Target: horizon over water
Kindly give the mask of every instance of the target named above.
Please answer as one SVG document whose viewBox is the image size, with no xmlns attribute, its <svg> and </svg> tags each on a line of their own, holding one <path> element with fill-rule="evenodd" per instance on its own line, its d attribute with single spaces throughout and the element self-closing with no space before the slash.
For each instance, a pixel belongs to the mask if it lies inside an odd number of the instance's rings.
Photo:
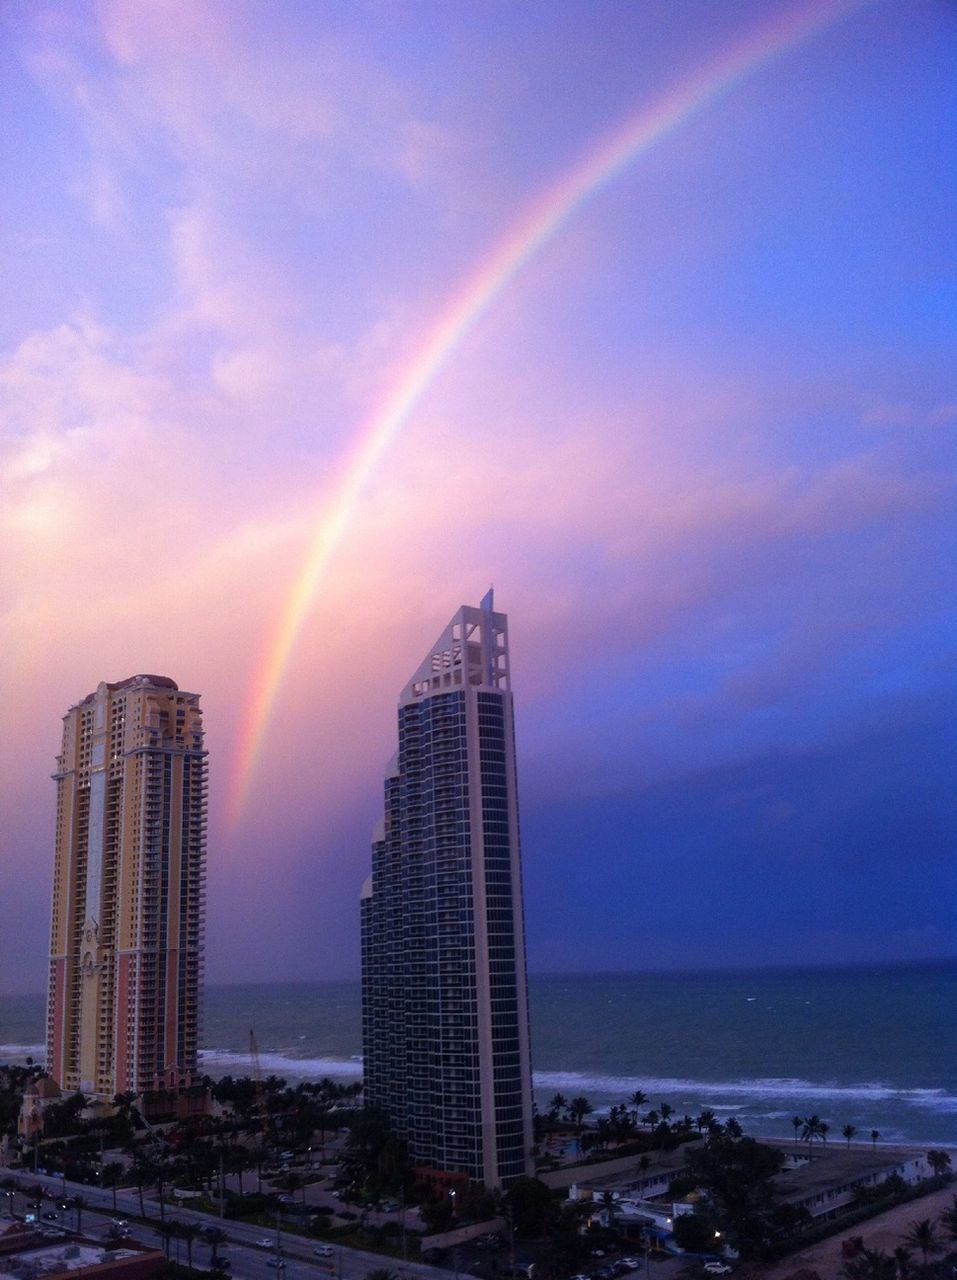
<svg viewBox="0 0 957 1280">
<path fill-rule="evenodd" d="M 541 1109 L 554 1093 L 585 1094 L 599 1112 L 639 1089 L 649 1096 L 643 1112 L 668 1101 L 679 1116 L 709 1108 L 721 1119 L 736 1114 L 749 1134 L 793 1138 L 792 1116 L 815 1112 L 831 1124 L 831 1140 L 842 1141 L 841 1128 L 855 1124 L 859 1142 L 877 1128 L 882 1140 L 957 1146 L 957 958 L 887 964 L 613 973 L 531 974 L 529 988 L 535 1095 Z M 255 1030 L 262 1069 L 294 1080 L 361 1077 L 359 980 L 299 981 L 225 984 L 206 987 L 201 1069 L 211 1075 L 250 1073 L 249 1032 Z M 42 1061 L 43 996 L 0 996 L 0 1060 L 31 1054 Z"/>
</svg>

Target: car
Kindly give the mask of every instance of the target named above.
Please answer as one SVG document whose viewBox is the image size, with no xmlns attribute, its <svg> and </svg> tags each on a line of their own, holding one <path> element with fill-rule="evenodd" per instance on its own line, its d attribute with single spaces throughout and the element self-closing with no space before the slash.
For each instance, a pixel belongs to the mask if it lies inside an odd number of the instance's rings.
<svg viewBox="0 0 957 1280">
<path fill-rule="evenodd" d="M 704 1271 L 709 1275 L 724 1275 L 729 1274 L 732 1270 L 730 1265 L 721 1261 L 709 1261 L 704 1264 Z"/>
<path fill-rule="evenodd" d="M 53 1209 L 45 1212 L 41 1215 L 44 1221 L 53 1222 L 57 1221 L 59 1217 L 59 1213 Z"/>
<path fill-rule="evenodd" d="M 110 1220 L 112 1226 L 120 1229 L 127 1228 L 129 1224 L 126 1220 L 119 1218 L 114 1218 Z"/>
<path fill-rule="evenodd" d="M 267 1259 L 267 1266 L 279 1270 L 283 1270 L 286 1264 L 284 1258 L 280 1257 L 271 1257 Z"/>
<path fill-rule="evenodd" d="M 621 1264 L 626 1270 L 631 1271 L 639 1269 L 641 1263 L 633 1257 L 627 1256 L 621 1259 Z"/>
<path fill-rule="evenodd" d="M 319 1257 L 332 1257 L 334 1254 L 333 1246 L 325 1244 L 314 1247 L 314 1254 Z"/>
<path fill-rule="evenodd" d="M 258 1247 L 270 1249 L 275 1246 L 275 1240 L 271 1238 L 260 1238 L 255 1242 Z"/>
<path fill-rule="evenodd" d="M 401 1205 L 397 1202 L 392 1200 L 382 1201 L 380 1207 L 381 1211 L 391 1213 L 399 1211 Z"/>
</svg>

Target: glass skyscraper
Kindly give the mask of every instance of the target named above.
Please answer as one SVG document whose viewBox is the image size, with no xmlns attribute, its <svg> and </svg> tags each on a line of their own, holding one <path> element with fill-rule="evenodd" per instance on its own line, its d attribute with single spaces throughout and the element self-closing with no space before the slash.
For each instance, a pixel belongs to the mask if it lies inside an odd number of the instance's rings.
<svg viewBox="0 0 957 1280">
<path fill-rule="evenodd" d="M 372 872 L 362 894 L 363 1043 L 366 1102 L 386 1110 L 414 1165 L 432 1170 L 465 1173 L 489 1187 L 505 1187 L 532 1170 L 532 1105 L 516 773 L 506 615 L 494 612 L 491 590 L 478 608 L 462 606 L 399 696 L 398 749 L 385 780 L 384 815 L 373 839 Z"/>
</svg>

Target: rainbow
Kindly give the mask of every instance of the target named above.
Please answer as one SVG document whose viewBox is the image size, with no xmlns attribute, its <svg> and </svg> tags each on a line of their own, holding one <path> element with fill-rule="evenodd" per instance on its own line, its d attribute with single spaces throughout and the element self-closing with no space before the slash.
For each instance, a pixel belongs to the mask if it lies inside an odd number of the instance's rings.
<svg viewBox="0 0 957 1280">
<path fill-rule="evenodd" d="M 747 40 L 722 53 L 676 85 L 661 100 L 637 113 L 603 138 L 597 147 L 534 203 L 455 292 L 406 367 L 397 376 L 378 405 L 358 431 L 352 456 L 345 460 L 338 490 L 319 522 L 311 547 L 258 667 L 244 717 L 228 805 L 228 823 L 233 830 L 241 815 L 279 690 L 299 634 L 331 558 L 349 526 L 360 495 L 382 457 L 438 375 L 481 316 L 522 267 L 592 198 L 638 158 L 717 96 L 731 88 L 745 76 L 871 0 L 818 0 L 791 10 L 750 33 Z"/>
</svg>

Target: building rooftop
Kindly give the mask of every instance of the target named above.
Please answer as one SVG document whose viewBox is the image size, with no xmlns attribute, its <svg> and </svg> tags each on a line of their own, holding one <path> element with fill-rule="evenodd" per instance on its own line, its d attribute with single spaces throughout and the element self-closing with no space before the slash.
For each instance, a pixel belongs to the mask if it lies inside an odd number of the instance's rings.
<svg viewBox="0 0 957 1280">
<path fill-rule="evenodd" d="M 24 1240 L 21 1248 L 0 1255 L 0 1280 L 37 1280 L 82 1270 L 90 1274 L 89 1269 L 104 1267 L 121 1275 L 124 1269 L 116 1264 L 133 1261 L 139 1264 L 146 1260 L 160 1262 L 165 1261 L 160 1251 L 132 1244 L 109 1248 L 100 1243 L 84 1239 L 63 1240 L 54 1242 L 38 1242 L 38 1237 L 31 1232 Z"/>
<path fill-rule="evenodd" d="M 811 1196 L 869 1180 L 877 1176 L 886 1177 L 896 1172 L 905 1177 L 905 1166 L 921 1159 L 920 1153 L 913 1150 L 883 1147 L 872 1149 L 858 1147 L 849 1149 L 835 1144 L 824 1149 L 816 1148 L 813 1157 L 799 1164 L 786 1166 L 775 1179 L 776 1192 L 784 1201 L 801 1202 Z M 792 1152 L 779 1144 L 774 1144 L 788 1156 L 801 1155 L 799 1151 Z"/>
</svg>

